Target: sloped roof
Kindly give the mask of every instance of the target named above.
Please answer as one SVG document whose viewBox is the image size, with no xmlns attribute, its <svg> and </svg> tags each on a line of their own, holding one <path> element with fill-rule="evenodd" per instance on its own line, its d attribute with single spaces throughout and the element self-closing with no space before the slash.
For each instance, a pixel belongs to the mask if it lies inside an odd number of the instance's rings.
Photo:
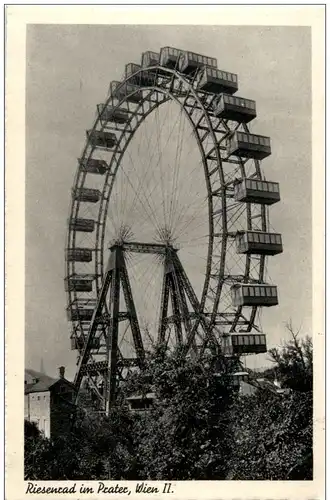
<svg viewBox="0 0 330 500">
<path fill-rule="evenodd" d="M 65 379 L 57 378 L 53 378 L 43 373 L 30 369 L 25 369 L 25 374 L 27 374 L 34 379 L 37 379 L 37 382 L 28 384 L 25 384 L 25 394 L 39 392 L 44 392 L 49 391 L 52 386 L 61 380 L 65 382 L 71 386 L 74 387 L 72 383 Z"/>
</svg>

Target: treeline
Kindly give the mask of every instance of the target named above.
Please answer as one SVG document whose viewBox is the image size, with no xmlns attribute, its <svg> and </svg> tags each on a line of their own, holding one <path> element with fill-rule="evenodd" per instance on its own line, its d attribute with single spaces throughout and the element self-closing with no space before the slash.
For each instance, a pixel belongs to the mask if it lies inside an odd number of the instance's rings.
<svg viewBox="0 0 330 500">
<path fill-rule="evenodd" d="M 233 373 L 237 368 L 230 359 L 212 355 L 202 360 L 188 359 L 178 350 L 171 354 L 158 351 L 150 359 L 146 371 L 127 380 L 116 407 L 108 418 L 79 408 L 69 434 L 51 441 L 42 437 L 34 425 L 25 421 L 25 479 L 34 480 L 48 479 L 103 480 L 107 479 L 124 480 L 226 480 L 310 480 L 313 476 L 313 409 L 312 387 L 313 377 L 312 342 L 308 336 L 301 340 L 292 332 L 292 339 L 283 348 L 269 351 L 275 367 L 263 375 L 273 381 L 275 376 L 288 391 L 283 395 L 260 388 L 254 395 L 240 396 L 231 383 Z M 155 393 L 156 399 L 152 409 L 144 413 L 130 413 L 125 401 L 126 396 L 135 393 L 146 393 L 151 390 Z"/>
</svg>

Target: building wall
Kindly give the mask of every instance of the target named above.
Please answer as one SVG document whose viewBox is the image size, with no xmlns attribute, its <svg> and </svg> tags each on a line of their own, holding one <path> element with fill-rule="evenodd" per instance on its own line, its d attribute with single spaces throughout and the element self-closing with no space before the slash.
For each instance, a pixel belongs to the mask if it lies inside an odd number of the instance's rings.
<svg viewBox="0 0 330 500">
<path fill-rule="evenodd" d="M 47 392 L 40 392 L 30 393 L 25 395 L 25 418 L 30 421 L 36 423 L 40 431 L 44 433 L 45 437 L 50 438 L 50 391 Z"/>
</svg>

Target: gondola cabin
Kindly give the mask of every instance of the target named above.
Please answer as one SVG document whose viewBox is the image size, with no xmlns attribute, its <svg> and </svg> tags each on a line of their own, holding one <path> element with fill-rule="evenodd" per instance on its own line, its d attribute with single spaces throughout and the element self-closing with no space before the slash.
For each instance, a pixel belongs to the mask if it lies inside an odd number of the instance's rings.
<svg viewBox="0 0 330 500">
<path fill-rule="evenodd" d="M 267 157 L 271 154 L 271 147 L 270 138 L 268 137 L 236 131 L 232 135 L 227 141 L 227 156 L 234 155 L 246 158 L 251 158 L 261 160 Z"/>
<path fill-rule="evenodd" d="M 179 61 L 179 71 L 183 73 L 188 74 L 200 68 L 204 67 L 217 68 L 217 58 L 212 58 L 191 52 L 186 51 L 181 54 Z"/>
<path fill-rule="evenodd" d="M 227 94 L 221 94 L 217 100 L 214 107 L 214 116 L 221 118 L 236 121 L 240 123 L 247 123 L 254 119 L 257 116 L 256 111 L 256 102 L 252 100 L 234 96 Z"/>
<path fill-rule="evenodd" d="M 152 407 L 156 398 L 155 394 L 153 393 L 148 393 L 144 395 L 137 394 L 139 395 L 133 395 L 126 398 L 129 408 L 132 412 L 142 412 L 150 410 Z"/>
<path fill-rule="evenodd" d="M 231 288 L 232 300 L 233 306 L 237 307 L 242 306 L 266 306 L 264 307 L 274 306 L 278 304 L 278 300 L 277 287 L 273 285 L 263 284 L 246 284 L 240 283 L 232 286 Z"/>
<path fill-rule="evenodd" d="M 185 52 L 182 50 L 170 47 L 165 47 L 161 49 L 160 54 L 160 65 L 163 66 L 173 69 L 173 68 L 177 68 L 178 70 L 180 56 Z"/>
<path fill-rule="evenodd" d="M 223 93 L 234 94 L 238 89 L 238 79 L 236 74 L 231 73 L 217 69 L 208 67 L 205 67 L 200 82 L 199 80 L 198 88 L 203 91 L 215 93 Z"/>
<path fill-rule="evenodd" d="M 91 219 L 75 218 L 73 218 L 69 220 L 69 229 L 71 230 L 83 232 L 88 232 L 90 233 L 94 231 L 95 227 L 95 221 Z"/>
<path fill-rule="evenodd" d="M 142 69 L 143 68 L 139 65 L 134 63 L 130 63 L 125 66 L 125 78 L 130 80 L 129 81 L 129 82 L 135 85 L 140 86 L 148 86 L 152 85 L 154 80 L 154 76 L 152 75 L 147 71 L 141 71 Z"/>
<path fill-rule="evenodd" d="M 142 100 L 143 96 L 141 89 L 138 85 L 134 85 L 130 83 L 122 83 L 117 81 L 113 81 L 110 85 L 110 91 L 111 95 L 119 100 L 125 99 L 130 102 L 134 103 L 138 103 Z"/>
<path fill-rule="evenodd" d="M 87 131 L 87 135 L 90 142 L 92 146 L 107 149 L 111 149 L 115 146 L 117 142 L 117 138 L 115 134 L 113 133 L 100 130 L 89 130 L 91 131 Z"/>
<path fill-rule="evenodd" d="M 237 253 L 242 254 L 276 255 L 282 253 L 283 251 L 282 239 L 280 234 L 263 232 L 259 231 L 238 231 L 236 235 L 236 245 Z"/>
<path fill-rule="evenodd" d="M 237 372 L 232 374 L 232 385 L 235 387 L 239 387 L 242 381 L 248 383 L 249 381 L 249 374 L 246 372 Z"/>
<path fill-rule="evenodd" d="M 128 122 L 129 120 L 129 114 L 127 110 L 123 108 L 119 108 L 112 106 L 106 106 L 103 104 L 99 104 L 98 107 L 98 113 L 102 122 L 104 123 L 113 122 L 111 123 L 123 124 Z"/>
<path fill-rule="evenodd" d="M 265 353 L 267 352 L 266 337 L 264 334 L 232 334 L 231 337 L 232 346 L 232 350 L 233 354 L 241 355 L 244 354 L 254 354 Z"/>
<path fill-rule="evenodd" d="M 236 201 L 251 203 L 270 205 L 280 201 L 280 196 L 279 183 L 246 178 L 241 181 L 236 182 L 234 188 L 234 197 Z"/>
<path fill-rule="evenodd" d="M 68 261 L 77 262 L 91 262 L 92 260 L 92 251 L 91 249 L 83 248 L 75 248 L 73 249 L 67 249 L 67 252 L 66 257 Z"/>
<path fill-rule="evenodd" d="M 92 292 L 93 290 L 93 280 L 88 277 L 76 275 L 72 276 L 71 276 L 65 280 L 65 287 L 66 291 L 88 292 Z"/>
<path fill-rule="evenodd" d="M 85 307 L 87 308 L 72 306 L 67 308 L 67 316 L 69 321 L 80 321 L 84 322 L 87 321 L 91 321 L 92 317 L 93 317 L 94 309 Z"/>
<path fill-rule="evenodd" d="M 78 201 L 85 202 L 96 203 L 100 200 L 101 196 L 101 194 L 100 190 L 88 188 L 77 188 L 73 190 L 74 199 Z"/>
<path fill-rule="evenodd" d="M 160 54 L 156 52 L 151 51 L 147 51 L 143 53 L 142 52 L 141 65 L 143 68 L 147 68 L 151 66 L 157 66 L 159 63 L 160 58 Z"/>
<path fill-rule="evenodd" d="M 87 336 L 83 335 L 82 335 L 75 337 L 71 337 L 71 350 L 81 350 L 83 349 L 87 339 Z M 100 338 L 95 338 L 95 337 L 91 340 L 90 344 L 90 348 L 93 349 L 99 349 L 100 347 Z"/>
<path fill-rule="evenodd" d="M 80 170 L 83 172 L 89 173 L 93 174 L 104 175 L 108 169 L 108 167 L 106 161 L 97 159 L 91 159 L 93 158 L 88 159 L 82 158 L 84 159 L 79 159 Z"/>
</svg>

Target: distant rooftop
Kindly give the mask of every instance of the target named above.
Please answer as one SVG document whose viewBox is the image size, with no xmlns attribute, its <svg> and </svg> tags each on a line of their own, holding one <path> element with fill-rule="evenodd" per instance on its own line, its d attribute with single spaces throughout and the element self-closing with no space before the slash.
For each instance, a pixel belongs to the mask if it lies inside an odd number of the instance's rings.
<svg viewBox="0 0 330 500">
<path fill-rule="evenodd" d="M 24 390 L 25 394 L 39 392 L 44 392 L 49 391 L 52 386 L 60 380 L 65 380 L 68 384 L 73 385 L 62 376 L 55 378 L 51 377 L 41 372 L 30 369 L 25 369 L 25 379 Z"/>
</svg>

